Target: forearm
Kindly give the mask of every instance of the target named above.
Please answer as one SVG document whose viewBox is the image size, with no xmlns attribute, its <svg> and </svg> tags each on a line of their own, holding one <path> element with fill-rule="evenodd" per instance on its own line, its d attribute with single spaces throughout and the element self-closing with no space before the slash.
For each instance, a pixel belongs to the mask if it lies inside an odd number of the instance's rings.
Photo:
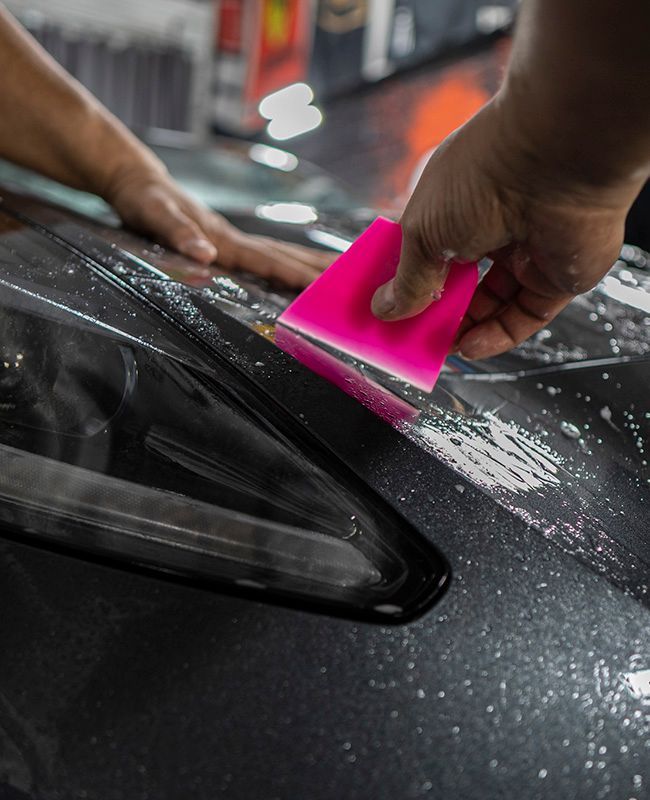
<svg viewBox="0 0 650 800">
<path fill-rule="evenodd" d="M 650 2 L 646 0 L 627 0 L 617 3 L 607 0 L 524 0 L 516 32 L 512 58 L 502 92 L 507 108 L 506 119 L 523 132 L 530 144 L 531 156 L 557 163 L 560 169 L 590 184 L 620 183 L 641 186 L 650 172 L 650 80 L 647 39 L 650 28 Z"/>
<path fill-rule="evenodd" d="M 134 171 L 165 172 L 158 159 L 87 91 L 64 71 L 11 17 L 0 4 L 0 157 L 28 167 L 71 186 L 96 193 L 110 199 L 112 187 L 122 176 Z"/>
</svg>

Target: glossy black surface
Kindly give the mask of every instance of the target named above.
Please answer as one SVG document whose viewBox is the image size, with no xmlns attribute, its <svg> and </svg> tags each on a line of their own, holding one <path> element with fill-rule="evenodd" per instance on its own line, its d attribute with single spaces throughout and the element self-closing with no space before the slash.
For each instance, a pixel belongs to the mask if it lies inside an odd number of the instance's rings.
<svg viewBox="0 0 650 800">
<path fill-rule="evenodd" d="M 650 712 L 647 698 L 630 693 L 625 675 L 649 669 L 644 456 L 646 400 L 645 272 L 640 266 L 619 266 L 616 281 L 577 304 L 546 337 L 500 363 L 453 366 L 430 397 L 392 387 L 421 412 L 414 426 L 396 429 L 253 333 L 235 347 L 229 332 L 232 319 L 201 333 L 291 415 L 297 431 L 304 428 L 447 555 L 454 579 L 440 604 L 407 626 L 361 623 L 219 594 L 85 561 L 12 541 L 0 543 L 0 736 L 2 755 L 0 784 L 8 797 L 91 798 L 353 798 L 641 798 L 650 777 Z M 260 310 L 232 301 L 242 293 L 222 282 L 205 289 L 179 287 L 165 296 L 163 279 L 151 289 L 184 322 L 209 318 L 208 306 L 223 308 L 229 286 L 232 314 L 273 323 L 273 293 Z M 57 212 L 26 203 L 22 210 L 80 246 L 95 246 Z M 588 542 L 584 515 L 607 539 Z M 628 287 L 641 309 L 611 298 Z"/>
<path fill-rule="evenodd" d="M 81 226 L 52 232 L 32 224 L 7 195 L 0 211 L 1 311 L 6 337 L 1 373 L 7 387 L 0 415 L 0 522 L 29 538 L 184 574 L 307 604 L 354 616 L 401 619 L 423 612 L 446 584 L 447 565 L 419 534 L 286 413 L 279 402 L 211 343 L 205 332 L 218 331 L 217 345 L 228 336 L 228 350 L 245 353 L 251 331 L 213 306 L 188 322 L 181 289 L 152 269 L 115 252 L 100 239 L 92 240 Z M 92 260 L 67 243 L 64 236 L 86 236 L 86 250 L 95 249 Z M 260 338 L 257 365 L 273 346 Z"/>
</svg>

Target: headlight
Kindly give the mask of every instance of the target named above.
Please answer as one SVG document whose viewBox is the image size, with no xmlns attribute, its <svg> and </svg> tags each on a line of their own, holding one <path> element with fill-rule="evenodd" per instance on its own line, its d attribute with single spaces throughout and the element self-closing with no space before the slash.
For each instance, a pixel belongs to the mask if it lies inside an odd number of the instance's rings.
<svg viewBox="0 0 650 800">
<path fill-rule="evenodd" d="M 6 531 L 152 567 L 303 602 L 314 602 L 345 613 L 403 618 L 426 606 L 437 595 L 447 570 L 437 553 L 388 505 L 315 441 L 309 444 L 290 415 L 270 405 L 223 356 L 201 342 L 201 329 L 209 321 L 196 319 L 190 336 L 173 324 L 173 294 L 181 287 L 150 274 L 171 298 L 167 308 L 156 306 L 147 295 L 146 266 L 123 255 L 92 259 L 7 212 L 0 212 L 0 385 L 4 399 L 0 406 L 0 522 Z M 243 348 L 250 333 L 241 325 Z"/>
</svg>

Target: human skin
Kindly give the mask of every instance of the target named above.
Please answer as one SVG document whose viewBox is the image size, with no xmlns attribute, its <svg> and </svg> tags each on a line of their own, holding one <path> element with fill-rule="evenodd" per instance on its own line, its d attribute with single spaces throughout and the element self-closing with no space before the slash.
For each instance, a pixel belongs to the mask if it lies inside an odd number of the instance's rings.
<svg viewBox="0 0 650 800">
<path fill-rule="evenodd" d="M 29 168 L 72 187 L 97 194 L 111 204 L 126 225 L 202 263 L 217 261 L 226 268 L 242 268 L 295 288 L 304 288 L 333 260 L 329 254 L 265 237 L 247 235 L 192 198 L 175 183 L 160 160 L 119 121 L 45 52 L 0 5 L 0 157 Z"/>
<path fill-rule="evenodd" d="M 608 271 L 620 252 L 626 214 L 650 174 L 650 74 L 646 36 L 650 26 L 650 4 L 645 0 L 624 0 L 615 4 L 605 0 L 524 0 L 515 33 L 512 57 L 500 91 L 477 115 L 446 139 L 433 154 L 402 215 L 403 247 L 396 278 L 379 289 L 373 299 L 373 313 L 388 321 L 415 315 L 438 299 L 452 261 L 490 257 L 494 262 L 475 293 L 453 348 L 467 358 L 484 358 L 506 351 L 547 325 L 576 295 L 593 287 Z"/>
</svg>

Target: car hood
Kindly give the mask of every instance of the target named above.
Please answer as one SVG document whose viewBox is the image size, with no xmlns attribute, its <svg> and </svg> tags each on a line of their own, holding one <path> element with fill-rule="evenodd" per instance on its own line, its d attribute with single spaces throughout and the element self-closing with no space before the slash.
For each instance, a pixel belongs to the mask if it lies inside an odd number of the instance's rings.
<svg viewBox="0 0 650 800">
<path fill-rule="evenodd" d="M 313 797 L 420 797 L 435 792 L 470 798 L 526 796 L 628 796 L 646 781 L 650 650 L 647 640 L 646 434 L 650 410 L 646 401 L 648 285 L 644 253 L 628 248 L 607 280 L 575 302 L 538 337 L 509 354 L 483 363 L 450 359 L 433 393 L 425 394 L 330 351 L 315 366 L 329 381 L 305 366 L 312 344 L 295 359 L 277 346 L 275 322 L 289 295 L 245 277 L 196 266 L 113 228 L 104 228 L 35 200 L 3 192 L 3 206 L 74 253 L 83 253 L 210 346 L 288 417 L 294 429 L 336 455 L 354 477 L 411 526 L 406 536 L 421 537 L 445 555 L 453 576 L 439 605 L 422 607 L 409 624 L 362 622 L 272 604 L 152 578 L 29 546 L 29 538 L 1 542 L 3 605 L 12 611 L 2 619 L 0 735 L 5 746 L 7 783 L 23 796 L 61 796 L 86 792 L 123 797 L 150 796 Z M 361 223 L 348 216 L 292 229 L 294 239 L 346 243 Z M 158 342 L 137 313 L 109 323 L 140 342 Z M 235 221 L 260 233 L 276 228 L 268 219 L 240 216 Z M 186 360 L 193 357 L 195 340 L 185 351 L 167 354 Z"/>
<path fill-rule="evenodd" d="M 650 555 L 646 521 L 650 472 L 646 442 L 650 429 L 650 401 L 646 398 L 650 366 L 650 257 L 637 247 L 625 245 L 614 268 L 593 290 L 575 299 L 559 317 L 516 349 L 487 361 L 470 362 L 450 357 L 433 392 L 428 394 L 346 356 L 298 337 L 298 345 L 280 341 L 280 346 L 312 368 L 306 372 L 296 366 L 291 377 L 296 393 L 301 382 L 314 383 L 313 369 L 364 405 L 419 449 L 414 479 L 434 461 L 447 465 L 460 478 L 455 501 L 462 506 L 465 480 L 565 552 L 641 599 L 646 596 Z M 170 254 L 157 253 L 151 261 L 176 281 L 183 296 L 211 304 L 276 345 L 276 320 L 293 295 L 243 275 L 234 275 L 194 266 Z M 302 243 L 332 242 L 343 250 L 368 222 L 365 210 L 358 215 L 323 215 L 317 222 L 298 226 L 274 224 L 253 215 L 238 214 L 234 221 L 252 232 L 289 236 Z M 392 498 L 401 510 L 413 502 L 413 486 L 405 495 Z M 255 376 L 264 382 L 264 371 Z"/>
</svg>

